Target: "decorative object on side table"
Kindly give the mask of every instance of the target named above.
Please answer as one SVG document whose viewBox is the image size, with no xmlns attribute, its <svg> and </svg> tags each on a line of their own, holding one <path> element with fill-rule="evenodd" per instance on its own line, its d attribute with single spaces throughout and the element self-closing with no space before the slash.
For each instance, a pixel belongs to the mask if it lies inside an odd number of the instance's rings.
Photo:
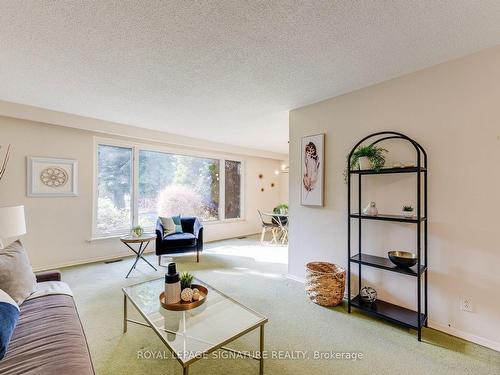
<svg viewBox="0 0 500 375">
<path fill-rule="evenodd" d="M 3 162 L 0 168 L 0 180 L 1 180 L 5 173 L 7 164 L 9 160 L 10 156 L 11 145 L 9 144 L 7 147 L 7 149 L 5 157 Z M 1 147 L 0 145 L 0 149 L 1 151 Z"/>
<path fill-rule="evenodd" d="M 27 195 L 33 197 L 43 197 L 54 196 L 59 197 L 74 196 L 78 196 L 78 163 L 76 160 L 66 159 L 46 158 L 38 157 L 28 157 L 27 178 L 28 183 L 27 190 Z"/>
<path fill-rule="evenodd" d="M 131 235 L 134 237 L 141 237 L 144 233 L 144 229 L 140 226 L 134 226 L 131 230 Z"/>
<path fill-rule="evenodd" d="M 346 271 L 344 268 L 332 263 L 322 262 L 311 262 L 306 265 L 306 282 L 305 286 L 308 297 L 315 303 L 324 306 L 336 306 L 342 302 L 344 296 Z"/>
<path fill-rule="evenodd" d="M 303 137 L 301 143 L 302 152 L 301 155 L 301 174 L 302 178 L 301 191 L 301 205 L 306 206 L 323 206 L 324 156 L 324 134 L 318 134 L 309 136 Z"/>
<path fill-rule="evenodd" d="M 388 254 L 389 259 L 398 267 L 407 268 L 414 266 L 417 262 L 417 258 L 416 254 L 410 252 L 402 251 L 389 251 Z"/>
<path fill-rule="evenodd" d="M 374 288 L 365 286 L 360 291 L 360 297 L 363 302 L 368 303 L 372 303 L 376 301 L 377 297 L 377 293 L 375 289 Z"/>
<path fill-rule="evenodd" d="M 362 213 L 365 215 L 372 216 L 377 216 L 378 214 L 378 210 L 375 202 L 371 202 L 363 209 Z"/>
<path fill-rule="evenodd" d="M 404 217 L 411 218 L 413 217 L 414 208 L 413 207 L 409 205 L 406 205 L 402 207 L 402 214 Z"/>
</svg>

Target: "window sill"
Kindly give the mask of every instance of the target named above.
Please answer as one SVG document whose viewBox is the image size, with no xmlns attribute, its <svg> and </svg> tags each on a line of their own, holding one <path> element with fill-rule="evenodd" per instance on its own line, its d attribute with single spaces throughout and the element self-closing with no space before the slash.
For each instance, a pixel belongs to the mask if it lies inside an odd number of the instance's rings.
<svg viewBox="0 0 500 375">
<path fill-rule="evenodd" d="M 119 233 L 107 234 L 98 235 L 94 235 L 90 238 L 85 241 L 90 243 L 103 240 L 116 239 L 130 234 L 130 232 L 123 232 Z M 216 220 L 206 221 L 202 221 L 202 224 L 208 226 L 220 224 L 226 224 L 246 221 L 246 218 L 237 218 L 233 219 Z M 151 227 L 147 228 L 143 228 L 145 233 L 155 233 L 155 228 Z"/>
<path fill-rule="evenodd" d="M 246 219 L 242 218 L 237 218 L 233 219 L 216 220 L 206 221 L 202 221 L 202 224 L 205 225 L 225 224 L 227 223 L 240 222 L 246 221 Z"/>
</svg>

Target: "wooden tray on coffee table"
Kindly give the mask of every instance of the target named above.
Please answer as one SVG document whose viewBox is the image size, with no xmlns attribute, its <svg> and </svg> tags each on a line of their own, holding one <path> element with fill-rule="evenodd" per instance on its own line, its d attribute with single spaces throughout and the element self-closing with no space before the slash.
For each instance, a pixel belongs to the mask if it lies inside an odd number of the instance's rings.
<svg viewBox="0 0 500 375">
<path fill-rule="evenodd" d="M 175 311 L 184 311 L 193 309 L 199 306 L 204 303 L 207 297 L 208 293 L 208 289 L 202 285 L 192 284 L 192 289 L 197 288 L 200 295 L 200 299 L 196 301 L 186 302 L 182 301 L 178 303 L 170 304 L 165 303 L 165 297 L 164 292 L 161 292 L 160 297 L 160 303 L 162 307 L 168 310 Z"/>
</svg>

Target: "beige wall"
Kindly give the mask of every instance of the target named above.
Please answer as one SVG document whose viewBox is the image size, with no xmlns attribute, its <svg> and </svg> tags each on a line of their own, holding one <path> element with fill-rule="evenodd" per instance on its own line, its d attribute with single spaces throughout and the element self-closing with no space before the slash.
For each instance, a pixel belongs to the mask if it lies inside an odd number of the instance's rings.
<svg viewBox="0 0 500 375">
<path fill-rule="evenodd" d="M 142 140 L 113 136 L 86 130 L 82 130 L 5 117 L 0 117 L 0 145 L 12 144 L 13 150 L 6 174 L 0 183 L 0 206 L 23 204 L 26 210 L 28 233 L 24 238 L 34 269 L 44 269 L 79 263 L 112 258 L 132 254 L 116 239 L 89 241 L 92 235 L 92 226 L 94 151 L 94 136 L 146 143 Z M 236 156 L 245 161 L 245 210 L 246 220 L 227 223 L 209 224 L 205 225 L 205 239 L 208 241 L 256 233 L 260 230 L 260 224 L 256 209 L 271 210 L 281 199 L 281 180 L 274 173 L 281 165 L 281 160 L 234 154 L 234 147 L 228 147 L 232 153 L 223 153 L 219 143 L 216 154 L 225 157 Z M 38 156 L 77 159 L 79 163 L 79 197 L 37 198 L 26 196 L 26 156 Z M 173 148 L 170 144 L 169 148 L 180 152 L 193 151 L 195 147 L 185 148 Z M 261 173 L 265 176 L 261 181 L 257 176 Z M 271 189 L 270 182 L 275 182 L 276 186 Z M 265 186 L 265 191 L 261 193 L 260 188 Z M 201 152 L 210 152 L 209 147 Z M 210 146 L 210 142 L 205 142 L 206 147 Z M 92 120 L 94 124 L 98 124 L 98 120 Z"/>
<path fill-rule="evenodd" d="M 343 179 L 346 156 L 352 146 L 365 135 L 382 130 L 400 131 L 419 141 L 429 154 L 429 313 L 431 326 L 500 350 L 500 254 L 499 229 L 500 193 L 500 47 L 492 49 L 345 95 L 292 111 L 290 115 L 290 191 L 291 213 L 289 272 L 293 277 L 304 278 L 304 264 L 312 260 L 330 261 L 346 266 L 347 202 L 347 189 Z M 302 136 L 326 132 L 326 165 L 325 208 L 300 207 L 300 160 L 299 141 Z M 403 204 L 415 204 L 414 178 L 406 175 L 366 176 L 363 204 L 376 200 L 380 212 L 397 213 Z M 384 255 L 388 249 L 415 249 L 415 238 L 407 224 L 374 222 L 363 224 L 366 231 L 364 247 L 376 255 Z M 412 278 L 365 267 L 363 284 L 372 285 L 378 290 L 380 298 L 416 308 L 416 287 Z M 389 164 L 396 160 L 412 160 L 409 151 L 387 145 L 393 151 L 388 155 Z M 459 309 L 461 296 L 471 298 L 474 312 L 464 312 Z"/>
</svg>

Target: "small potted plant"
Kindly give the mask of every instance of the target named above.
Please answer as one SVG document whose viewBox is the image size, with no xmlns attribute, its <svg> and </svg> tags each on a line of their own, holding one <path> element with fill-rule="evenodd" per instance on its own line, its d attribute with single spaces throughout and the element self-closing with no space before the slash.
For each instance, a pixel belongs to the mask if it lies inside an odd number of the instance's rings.
<svg viewBox="0 0 500 375">
<path fill-rule="evenodd" d="M 414 208 L 413 207 L 409 205 L 406 205 L 402 207 L 402 215 L 409 218 L 413 217 Z"/>
<path fill-rule="evenodd" d="M 288 213 L 288 205 L 284 203 L 280 204 L 273 209 L 273 213 L 277 214 L 281 214 L 284 215 Z"/>
<path fill-rule="evenodd" d="M 182 272 L 180 276 L 181 288 L 181 290 L 183 290 L 187 288 L 191 288 L 194 277 L 194 275 L 188 272 Z"/>
<path fill-rule="evenodd" d="M 389 152 L 385 149 L 374 145 L 368 145 L 366 146 L 360 145 L 353 154 L 351 160 L 351 169 L 361 169 L 359 170 L 372 169 L 379 171 L 385 164 L 385 157 L 384 153 Z"/>
<path fill-rule="evenodd" d="M 135 226 L 131 229 L 131 233 L 133 237 L 141 237 L 143 235 L 144 231 L 144 229 L 140 226 Z"/>
</svg>

